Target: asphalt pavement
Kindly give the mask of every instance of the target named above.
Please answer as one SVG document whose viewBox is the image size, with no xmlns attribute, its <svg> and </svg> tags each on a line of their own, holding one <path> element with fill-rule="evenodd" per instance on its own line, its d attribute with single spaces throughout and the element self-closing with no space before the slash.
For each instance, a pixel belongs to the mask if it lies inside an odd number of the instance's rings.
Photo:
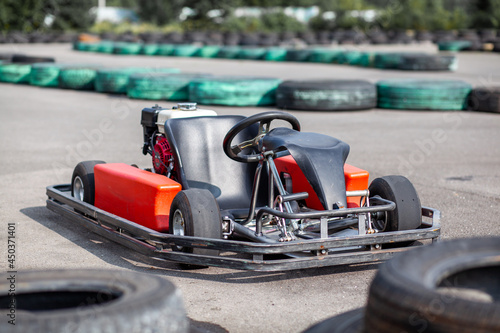
<svg viewBox="0 0 500 333">
<path fill-rule="evenodd" d="M 197 326 L 209 332 L 300 332 L 315 323 L 331 316 L 364 306 L 369 284 L 380 264 L 372 263 L 273 273 L 263 273 L 214 268 L 199 270 L 182 270 L 174 263 L 158 264 L 101 237 L 48 210 L 45 206 L 45 186 L 68 183 L 75 165 L 82 160 L 101 160 L 151 166 L 151 160 L 141 154 L 142 128 L 140 124 L 140 110 L 157 102 L 99 93 L 0 83 L 0 270 L 7 271 L 7 223 L 16 223 L 16 270 L 73 268 L 123 269 L 159 275 L 169 279 L 182 291 L 188 315 Z M 349 143 L 351 150 L 348 163 L 369 171 L 371 180 L 382 175 L 401 174 L 408 177 L 416 187 L 423 205 L 442 210 L 442 240 L 500 235 L 498 219 L 500 215 L 500 114 L 462 111 L 458 112 L 412 111 L 374 109 L 354 112 L 321 112 L 291 111 L 301 122 L 302 130 L 327 134 Z M 464 80 L 475 86 L 500 85 L 500 53 L 459 53 L 459 69 L 455 72 L 417 72 L 382 70 L 341 65 L 304 63 L 279 63 L 239 60 L 108 55 L 72 51 L 70 44 L 32 44 L 28 45 L 0 45 L 0 52 L 16 52 L 30 55 L 53 56 L 58 62 L 93 63 L 108 66 L 158 66 L 179 68 L 183 71 L 238 75 L 258 75 L 290 79 L 365 79 L 373 82 L 389 78 L 447 78 Z M 275 108 L 200 106 L 225 114 L 249 115 Z M 397 46 L 402 49 L 435 51 L 434 45 Z M 160 106 L 171 107 L 175 102 L 160 101 Z M 380 50 L 385 48 L 378 46 L 370 48 Z"/>
</svg>

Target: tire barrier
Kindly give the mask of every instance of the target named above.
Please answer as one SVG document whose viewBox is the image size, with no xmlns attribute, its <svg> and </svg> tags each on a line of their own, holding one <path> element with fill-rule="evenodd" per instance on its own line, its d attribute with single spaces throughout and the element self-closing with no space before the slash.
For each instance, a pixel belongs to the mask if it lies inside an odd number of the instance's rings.
<svg viewBox="0 0 500 333">
<path fill-rule="evenodd" d="M 463 40 L 457 40 L 453 41 L 445 41 L 439 42 L 437 43 L 439 51 L 459 51 L 463 50 L 468 49 L 472 46 L 472 42 L 471 41 Z"/>
<path fill-rule="evenodd" d="M 480 111 L 500 113 L 500 88 L 496 87 L 484 87 L 480 88 L 476 88 L 472 90 L 468 100 L 468 109 L 474 111 Z"/>
<path fill-rule="evenodd" d="M 278 108 L 300 110 L 323 111 L 342 111 L 370 109 L 376 107 L 377 103 L 377 93 L 376 86 L 368 81 L 358 80 L 316 80 L 312 81 L 285 81 L 278 86 L 276 93 L 276 103 Z"/>
<path fill-rule="evenodd" d="M 274 48 L 269 48 L 267 49 L 265 54 L 264 55 L 264 60 L 269 61 L 275 61 L 279 62 L 287 60 L 286 59 L 287 49 L 283 48 L 273 47 Z"/>
<path fill-rule="evenodd" d="M 99 92 L 113 93 L 122 94 L 126 94 L 128 86 L 130 76 L 137 73 L 179 73 L 181 70 L 174 68 L 137 68 L 132 67 L 128 68 L 118 68 L 98 69 L 95 82 L 95 90 Z"/>
<path fill-rule="evenodd" d="M 189 95 L 190 101 L 208 105 L 250 106 L 276 105 L 276 89 L 282 80 L 274 78 L 226 76 L 213 76 L 215 77 L 200 78 L 192 81 L 189 86 Z"/>
<path fill-rule="evenodd" d="M 201 47 L 196 55 L 196 56 L 204 58 L 216 58 L 220 50 L 220 46 L 210 45 L 209 46 L 205 46 Z"/>
<path fill-rule="evenodd" d="M 239 53 L 238 54 L 238 58 L 240 59 L 253 60 L 263 60 L 266 53 L 266 49 L 265 48 L 253 47 L 243 47 L 245 48 L 241 48 Z"/>
<path fill-rule="evenodd" d="M 334 333 L 439 332 L 483 333 L 500 332 L 500 310 L 498 277 L 500 276 L 500 262 L 498 258 L 500 251 L 500 237 L 495 237 L 453 240 L 417 248 L 398 255 L 381 266 L 370 285 L 366 307 L 358 309 L 327 319 L 308 328 L 304 333 Z"/>
<path fill-rule="evenodd" d="M 149 332 L 166 332 L 185 333 L 189 332 L 189 324 L 180 291 L 169 281 L 158 276 L 139 273 L 123 270 L 80 270 L 58 270 L 24 271 L 13 274 L 2 273 L 0 282 L 1 316 L 6 319 L 0 322 L 0 331 L 7 333 L 21 332 L 26 333 L 44 332 L 61 333 L 65 332 L 98 333 L 109 333 L 128 332 L 132 333 Z M 10 285 L 16 285 L 16 295 L 11 297 L 8 293 Z M 15 326 L 8 322 L 13 309 Z M 15 311 L 20 312 L 16 318 Z"/>
<path fill-rule="evenodd" d="M 31 70 L 32 65 L 30 64 L 17 63 L 3 62 L 0 66 L 0 82 L 13 83 L 18 83 L 20 84 L 25 83 L 29 83 Z"/>
<path fill-rule="evenodd" d="M 61 68 L 59 78 L 59 87 L 67 89 L 82 90 L 94 90 L 95 86 L 95 81 L 97 74 L 97 70 L 101 67 L 94 65 L 72 65 Z"/>
<path fill-rule="evenodd" d="M 339 56 L 342 54 L 343 50 L 341 49 L 319 48 L 315 48 L 311 50 L 308 61 L 312 62 L 323 63 L 337 63 Z"/>
<path fill-rule="evenodd" d="M 198 52 L 200 48 L 198 46 L 192 45 L 176 45 L 173 50 L 172 55 L 172 56 L 185 57 L 191 57 L 195 55 Z"/>
<path fill-rule="evenodd" d="M 397 68 L 403 70 L 428 71 L 456 71 L 458 67 L 458 59 L 453 55 L 441 55 L 423 54 L 419 55 L 407 54 L 402 54 Z"/>
<path fill-rule="evenodd" d="M 426 71 L 453 71 L 457 69 L 458 63 L 455 55 L 432 54 L 399 52 L 364 52 L 356 50 L 345 50 L 341 48 L 324 47 L 320 48 L 289 49 L 278 47 L 258 47 L 253 44 L 244 47 L 236 46 L 224 46 L 212 45 L 200 46 L 189 44 L 149 44 L 114 42 L 100 42 L 94 43 L 80 42 L 80 49 L 85 48 L 85 50 L 98 52 L 102 48 L 102 52 L 109 53 L 113 46 L 114 53 L 125 54 L 137 54 L 188 57 L 260 60 L 277 61 L 331 63 L 387 69 Z M 495 47 L 492 43 L 490 47 L 492 51 Z"/>
<path fill-rule="evenodd" d="M 32 85 L 46 87 L 59 87 L 59 78 L 61 69 L 65 67 L 65 64 L 49 63 L 37 63 L 32 65 L 31 70 L 29 82 Z"/>
<path fill-rule="evenodd" d="M 287 52 L 286 57 L 286 61 L 299 62 L 305 62 L 309 61 L 311 54 L 311 50 L 307 49 L 289 49 Z"/>
<path fill-rule="evenodd" d="M 119 42 L 118 42 L 114 44 L 113 52 L 114 54 L 125 55 L 135 55 L 139 54 L 142 48 L 142 44 L 140 43 Z"/>
<path fill-rule="evenodd" d="M 103 42 L 99 42 L 97 48 L 97 52 L 101 53 L 112 54 L 114 49 L 114 44 L 113 42 L 105 41 L 101 41 Z"/>
<path fill-rule="evenodd" d="M 140 54 L 147 55 L 157 55 L 159 50 L 159 45 L 157 44 L 153 44 L 149 43 L 143 45 L 140 51 Z"/>
<path fill-rule="evenodd" d="M 197 79 L 205 77 L 210 77 L 210 74 L 196 73 L 175 74 L 161 73 L 138 73 L 130 76 L 127 91 L 128 97 L 136 99 L 163 100 L 186 101 L 190 99 L 190 93 L 189 86 L 191 81 Z"/>
<path fill-rule="evenodd" d="M 217 55 L 217 58 L 232 59 L 236 59 L 238 56 L 240 52 L 241 48 L 236 46 L 228 46 L 224 47 L 221 47 Z"/>
<path fill-rule="evenodd" d="M 385 80 L 377 82 L 378 108 L 397 109 L 428 110 L 462 110 L 466 107 L 468 96 L 472 90 L 472 86 L 465 82 L 458 80 L 437 80 L 395 79 L 390 80 Z"/>
<path fill-rule="evenodd" d="M 159 44 L 158 48 L 157 55 L 164 56 L 171 56 L 173 53 L 175 46 L 176 45 L 170 44 Z"/>
</svg>

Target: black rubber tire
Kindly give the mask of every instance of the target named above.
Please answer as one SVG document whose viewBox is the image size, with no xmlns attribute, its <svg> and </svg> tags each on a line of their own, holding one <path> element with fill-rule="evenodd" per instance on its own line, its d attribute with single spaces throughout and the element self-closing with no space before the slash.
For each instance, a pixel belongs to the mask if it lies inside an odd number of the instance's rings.
<svg viewBox="0 0 500 333">
<path fill-rule="evenodd" d="M 486 87 L 482 88 L 477 88 L 473 89 L 468 99 L 468 110 L 500 113 L 500 88 L 496 87 Z"/>
<path fill-rule="evenodd" d="M 42 57 L 30 56 L 15 54 L 17 55 L 13 55 L 11 61 L 14 63 L 22 63 L 26 64 L 41 63 L 55 62 L 55 59 L 51 57 Z"/>
<path fill-rule="evenodd" d="M 400 62 L 397 66 L 397 68 L 403 70 L 426 71 L 453 71 L 457 69 L 458 65 L 458 61 L 455 55 L 445 55 L 423 54 L 402 54 L 400 58 Z"/>
<path fill-rule="evenodd" d="M 372 83 L 362 80 L 313 80 L 309 81 L 285 81 L 278 86 L 276 93 L 276 103 L 279 108 L 286 109 L 320 111 L 342 111 L 370 109 L 376 107 L 377 101 L 377 95 L 376 86 Z"/>
<path fill-rule="evenodd" d="M 95 190 L 94 169 L 95 165 L 99 164 L 103 164 L 106 162 L 102 161 L 93 160 L 91 161 L 83 161 L 77 164 L 75 168 L 72 176 L 71 187 L 71 194 L 73 197 L 77 197 L 74 191 L 75 181 L 78 176 L 80 178 L 83 185 L 83 201 L 92 205 L 94 204 L 95 198 Z"/>
<path fill-rule="evenodd" d="M 27 333 L 49 332 L 53 333 L 72 332 L 88 333 L 121 332 L 139 333 L 144 332 L 188 332 L 189 326 L 180 291 L 169 281 L 158 276 L 120 270 L 72 270 L 61 270 L 24 271 L 13 274 L 2 273 L 0 284 L 0 313 L 2 317 L 0 324 L 0 331 L 4 333 L 22 332 Z M 12 299 L 16 301 L 15 318 L 15 325 L 9 324 L 11 310 L 9 306 Z M 12 284 L 15 285 L 15 296 L 10 296 L 8 292 Z"/>
<path fill-rule="evenodd" d="M 498 259 L 500 251 L 500 237 L 448 241 L 419 248 L 401 254 L 381 266 L 370 287 L 364 322 L 366 332 L 450 332 L 471 333 L 500 332 L 500 285 L 498 281 L 500 274 L 500 263 Z"/>
<path fill-rule="evenodd" d="M 421 204 L 417 192 L 409 180 L 403 176 L 393 175 L 374 179 L 369 187 L 370 197 L 379 196 L 384 199 L 392 201 L 397 204 L 395 210 L 384 213 L 378 218 L 385 219 L 385 227 L 382 231 L 396 231 L 417 229 L 421 224 Z"/>
<path fill-rule="evenodd" d="M 363 333 L 363 324 L 364 308 L 359 308 L 327 319 L 314 325 L 302 332 L 304 333 Z"/>
<path fill-rule="evenodd" d="M 174 198 L 171 205 L 169 219 L 169 233 L 174 235 L 174 220 L 180 212 L 184 229 L 183 231 L 185 236 L 190 236 L 214 239 L 222 239 L 221 215 L 219 206 L 212 193 L 205 189 L 192 188 L 180 191 Z M 174 245 L 173 250 L 196 254 L 217 256 L 219 252 L 218 250 L 198 248 L 180 248 Z"/>
</svg>

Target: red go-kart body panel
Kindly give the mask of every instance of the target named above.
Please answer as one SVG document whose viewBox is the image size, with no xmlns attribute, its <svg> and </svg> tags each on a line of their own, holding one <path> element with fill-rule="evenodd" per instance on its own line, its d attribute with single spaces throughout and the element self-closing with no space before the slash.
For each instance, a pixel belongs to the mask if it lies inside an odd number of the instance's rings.
<svg viewBox="0 0 500 333">
<path fill-rule="evenodd" d="M 288 155 L 274 160 L 278 171 L 280 174 L 285 173 L 289 174 L 292 179 L 294 193 L 305 192 L 309 193 L 309 197 L 305 200 L 307 207 L 317 210 L 324 210 L 324 209 L 315 192 L 292 156 Z M 368 188 L 369 177 L 369 173 L 366 171 L 350 165 L 346 164 L 344 166 L 344 174 L 346 187 L 346 191 L 365 190 Z M 359 207 L 361 197 L 347 197 L 347 204 L 349 208 Z"/>
<path fill-rule="evenodd" d="M 109 164 L 99 164 L 94 167 L 95 187 L 95 206 L 108 212 L 160 232 L 167 232 L 169 227 L 169 216 L 170 206 L 176 194 L 182 189 L 180 184 L 162 175 L 156 174 L 122 163 L 113 163 Z"/>
</svg>

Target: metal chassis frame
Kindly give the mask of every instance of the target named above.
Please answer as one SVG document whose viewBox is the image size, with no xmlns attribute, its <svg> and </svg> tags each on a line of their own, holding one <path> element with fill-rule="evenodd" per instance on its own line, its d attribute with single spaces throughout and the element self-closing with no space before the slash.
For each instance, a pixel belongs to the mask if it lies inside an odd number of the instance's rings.
<svg viewBox="0 0 500 333">
<path fill-rule="evenodd" d="M 77 200 L 69 194 L 71 188 L 70 184 L 47 186 L 47 208 L 78 223 L 88 229 L 102 236 L 152 258 L 174 261 L 189 264 L 205 266 L 213 266 L 243 270 L 266 271 L 281 271 L 387 260 L 397 253 L 408 249 L 408 247 L 377 249 L 376 245 L 381 244 L 422 240 L 428 240 L 437 241 L 440 236 L 440 211 L 422 206 L 422 216 L 433 220 L 429 223 L 424 221 L 419 229 L 404 231 L 387 232 L 365 235 L 323 238 L 281 243 L 255 243 L 242 241 L 211 239 L 186 236 L 176 236 L 155 231 L 107 212 L 87 203 Z M 219 255 L 221 256 L 203 255 L 172 251 L 173 245 L 185 247 L 215 249 L 224 252 L 231 252 L 248 256 L 247 258 Z M 319 255 L 296 258 L 272 259 L 264 258 L 264 255 L 283 254 L 304 251 L 315 251 Z M 347 247 L 365 247 L 365 249 L 328 253 L 327 249 L 339 249 Z"/>
</svg>

